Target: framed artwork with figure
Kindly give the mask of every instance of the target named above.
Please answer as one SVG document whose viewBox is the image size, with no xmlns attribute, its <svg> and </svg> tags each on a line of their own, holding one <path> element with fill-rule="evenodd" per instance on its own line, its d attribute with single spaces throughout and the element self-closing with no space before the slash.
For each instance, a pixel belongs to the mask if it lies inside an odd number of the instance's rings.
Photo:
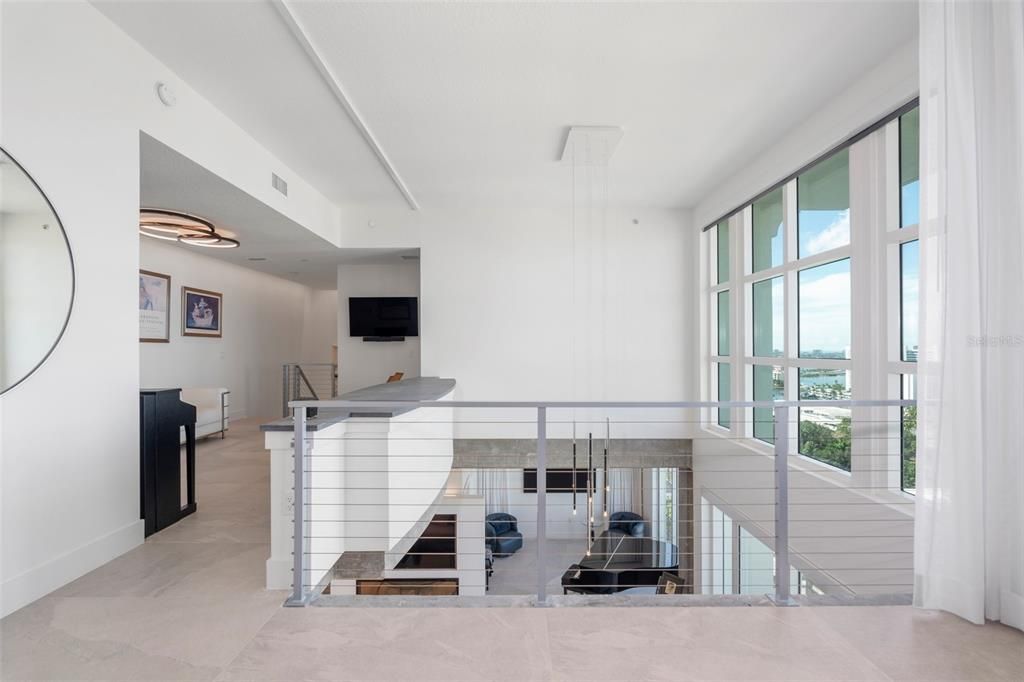
<svg viewBox="0 0 1024 682">
<path fill-rule="evenodd" d="M 181 295 L 182 305 L 182 336 L 213 337 L 218 338 L 222 336 L 223 297 L 221 293 L 206 290 L 183 286 Z"/>
<path fill-rule="evenodd" d="M 171 279 L 169 275 L 143 270 L 139 270 L 139 342 L 169 342 L 169 324 Z"/>
</svg>

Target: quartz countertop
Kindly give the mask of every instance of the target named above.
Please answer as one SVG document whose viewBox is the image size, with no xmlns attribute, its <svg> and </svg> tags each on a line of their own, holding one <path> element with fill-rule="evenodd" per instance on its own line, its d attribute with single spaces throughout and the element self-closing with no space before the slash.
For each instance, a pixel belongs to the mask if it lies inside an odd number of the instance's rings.
<svg viewBox="0 0 1024 682">
<path fill-rule="evenodd" d="M 335 400 L 356 401 L 377 401 L 390 403 L 407 401 L 414 402 L 436 400 L 446 395 L 454 389 L 456 383 L 455 379 L 434 377 L 419 377 L 367 387 L 339 395 Z M 411 410 L 384 408 L 379 411 L 369 411 L 364 408 L 353 410 L 346 408 L 320 408 L 316 417 L 307 418 L 307 431 L 317 431 L 355 416 L 389 418 Z M 291 417 L 277 420 L 261 425 L 261 431 L 291 431 L 295 428 Z"/>
</svg>

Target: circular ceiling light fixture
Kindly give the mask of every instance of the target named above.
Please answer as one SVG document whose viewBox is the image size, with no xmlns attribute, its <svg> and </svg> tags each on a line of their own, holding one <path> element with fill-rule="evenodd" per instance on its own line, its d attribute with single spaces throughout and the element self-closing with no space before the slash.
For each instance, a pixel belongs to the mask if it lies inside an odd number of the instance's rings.
<svg viewBox="0 0 1024 682">
<path fill-rule="evenodd" d="M 140 212 L 139 228 L 140 234 L 149 237 L 169 241 L 174 241 L 193 246 L 212 248 L 234 248 L 240 245 L 238 240 L 218 232 L 212 223 L 200 217 L 177 211 L 163 209 L 143 208 Z"/>
</svg>

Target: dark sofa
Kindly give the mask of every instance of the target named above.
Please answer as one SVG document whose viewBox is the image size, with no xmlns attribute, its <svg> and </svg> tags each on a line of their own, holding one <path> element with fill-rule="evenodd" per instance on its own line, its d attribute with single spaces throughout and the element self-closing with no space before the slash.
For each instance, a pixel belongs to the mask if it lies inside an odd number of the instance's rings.
<svg viewBox="0 0 1024 682">
<path fill-rule="evenodd" d="M 494 557 L 506 557 L 519 550 L 523 545 L 522 533 L 518 531 L 518 523 L 516 517 L 507 513 L 497 512 L 486 515 L 485 531 L 486 543 L 491 549 Z"/>
<path fill-rule="evenodd" d="M 638 514 L 631 512 L 613 512 L 609 518 L 608 530 L 619 532 L 635 537 L 644 537 L 646 534 L 646 521 Z"/>
</svg>

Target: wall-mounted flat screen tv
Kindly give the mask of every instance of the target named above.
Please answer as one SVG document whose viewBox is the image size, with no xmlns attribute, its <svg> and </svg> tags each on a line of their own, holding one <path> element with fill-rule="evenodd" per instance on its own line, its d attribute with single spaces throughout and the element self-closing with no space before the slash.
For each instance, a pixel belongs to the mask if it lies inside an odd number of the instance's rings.
<svg viewBox="0 0 1024 682">
<path fill-rule="evenodd" d="M 573 489 L 573 469 L 548 469 L 546 490 L 550 493 L 571 493 Z M 524 469 L 523 479 L 524 483 L 524 493 L 537 493 L 537 469 Z M 576 491 L 585 493 L 587 488 L 587 472 L 585 468 L 575 470 L 576 480 Z"/>
<path fill-rule="evenodd" d="M 349 297 L 349 313 L 350 337 L 401 337 L 418 336 L 418 299 L 414 297 Z"/>
</svg>

